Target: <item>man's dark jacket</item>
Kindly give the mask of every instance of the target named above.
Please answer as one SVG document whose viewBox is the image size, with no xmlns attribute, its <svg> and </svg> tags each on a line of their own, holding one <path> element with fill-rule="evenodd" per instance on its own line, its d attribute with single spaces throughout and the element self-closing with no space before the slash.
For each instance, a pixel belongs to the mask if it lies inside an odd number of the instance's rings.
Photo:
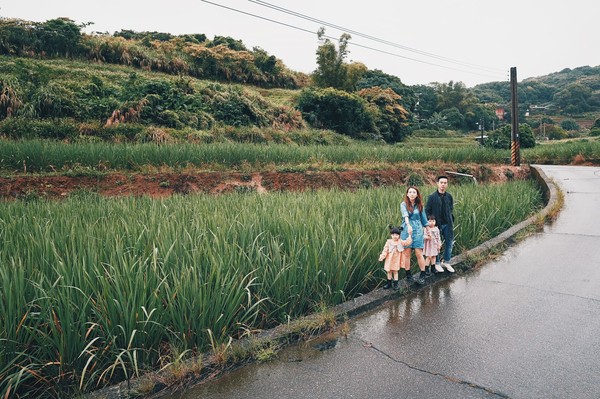
<svg viewBox="0 0 600 399">
<path fill-rule="evenodd" d="M 429 196 L 426 204 L 425 211 L 427 216 L 431 215 L 435 216 L 437 225 L 440 226 L 444 224 L 451 226 L 453 226 L 453 222 L 454 218 L 453 211 L 454 204 L 453 203 L 453 198 L 451 194 L 447 192 L 441 196 L 437 190 Z M 442 202 L 443 200 L 446 206 L 444 208 Z M 442 210 L 446 211 L 444 215 L 442 215 Z"/>
</svg>

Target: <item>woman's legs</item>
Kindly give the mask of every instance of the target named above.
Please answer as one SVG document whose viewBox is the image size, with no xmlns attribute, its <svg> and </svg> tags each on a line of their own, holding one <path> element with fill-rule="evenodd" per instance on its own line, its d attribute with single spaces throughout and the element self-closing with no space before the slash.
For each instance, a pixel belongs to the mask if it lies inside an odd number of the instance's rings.
<svg viewBox="0 0 600 399">
<path fill-rule="evenodd" d="M 424 284 L 425 282 L 424 278 L 425 262 L 422 252 L 422 248 L 415 248 L 415 253 L 419 267 L 421 272 L 416 279 L 417 284 Z M 404 255 L 403 264 L 406 275 L 407 281 L 413 281 L 410 269 L 410 260 L 412 248 L 404 248 Z"/>
<path fill-rule="evenodd" d="M 411 248 L 404 248 L 403 252 L 404 256 L 402 267 L 406 270 L 410 270 L 411 250 L 412 252 Z"/>
<path fill-rule="evenodd" d="M 421 248 L 415 248 L 415 253 L 416 257 L 419 267 L 419 268 L 423 273 L 425 270 L 425 266 L 426 266 L 424 257 L 423 256 L 423 249 Z"/>
</svg>

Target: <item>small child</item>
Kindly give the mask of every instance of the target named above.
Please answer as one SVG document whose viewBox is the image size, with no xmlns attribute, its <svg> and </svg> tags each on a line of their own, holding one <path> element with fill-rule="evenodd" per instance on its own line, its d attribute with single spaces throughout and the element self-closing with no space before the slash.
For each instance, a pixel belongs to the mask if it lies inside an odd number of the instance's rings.
<svg viewBox="0 0 600 399">
<path fill-rule="evenodd" d="M 383 249 L 379 257 L 379 261 L 385 261 L 384 268 L 387 274 L 387 282 L 383 288 L 388 289 L 393 287 L 394 290 L 398 290 L 398 272 L 402 267 L 404 246 L 408 246 L 412 243 L 412 239 L 410 236 L 405 241 L 400 239 L 401 228 L 392 227 L 390 231 L 391 238 L 387 240 Z"/>
<path fill-rule="evenodd" d="M 428 219 L 429 224 L 424 230 L 424 247 L 423 254 L 425 258 L 426 272 L 427 275 L 431 275 L 432 271 L 430 267 L 434 266 L 436 272 L 442 272 L 445 270 L 438 264 L 436 264 L 436 258 L 439 253 L 442 244 L 441 241 L 440 232 L 437 226 L 435 216 L 429 214 Z"/>
</svg>

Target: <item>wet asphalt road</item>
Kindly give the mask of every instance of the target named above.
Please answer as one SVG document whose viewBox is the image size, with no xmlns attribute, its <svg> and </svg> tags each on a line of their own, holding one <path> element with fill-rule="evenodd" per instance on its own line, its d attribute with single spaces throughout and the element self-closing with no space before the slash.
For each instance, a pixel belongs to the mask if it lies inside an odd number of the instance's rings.
<svg viewBox="0 0 600 399">
<path fill-rule="evenodd" d="M 510 248 L 499 258 L 477 270 L 434 284 L 404 298 L 391 302 L 351 321 L 347 337 L 333 336 L 285 349 L 274 362 L 247 366 L 224 377 L 172 397 L 180 399 L 221 398 L 502 398 L 600 398 L 600 168 L 584 167 L 543 166 L 542 170 L 557 183 L 565 195 L 565 205 L 558 219 L 539 233 Z"/>
</svg>

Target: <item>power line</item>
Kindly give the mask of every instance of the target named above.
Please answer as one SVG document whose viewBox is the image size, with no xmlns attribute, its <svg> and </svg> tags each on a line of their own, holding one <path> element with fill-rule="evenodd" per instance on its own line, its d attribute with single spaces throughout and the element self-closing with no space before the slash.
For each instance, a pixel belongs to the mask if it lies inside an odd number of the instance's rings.
<svg viewBox="0 0 600 399">
<path fill-rule="evenodd" d="M 261 0 L 247 0 L 253 3 L 304 19 L 324 25 L 332 28 L 371 40 L 375 41 L 394 47 L 437 59 L 447 62 L 482 70 L 487 72 L 496 73 L 500 72 L 504 73 L 505 71 L 501 69 L 483 66 L 465 62 L 447 57 L 438 55 L 420 50 L 409 47 L 393 42 L 373 36 L 354 30 L 330 23 L 289 9 L 271 4 Z"/>
<path fill-rule="evenodd" d="M 349 45 L 363 48 L 400 58 L 409 60 L 442 68 L 449 69 L 476 75 L 494 78 L 497 78 L 497 75 L 492 76 L 492 75 L 485 74 L 469 71 L 435 63 L 417 59 L 398 54 L 364 45 L 354 42 L 348 42 Z M 315 35 L 317 34 L 313 31 L 272 19 L 234 8 L 219 4 L 206 0 L 200 0 L 206 3 L 236 12 L 281 25 Z M 338 38 L 326 35 L 322 35 L 322 37 L 333 40 L 340 42 Z"/>
</svg>

